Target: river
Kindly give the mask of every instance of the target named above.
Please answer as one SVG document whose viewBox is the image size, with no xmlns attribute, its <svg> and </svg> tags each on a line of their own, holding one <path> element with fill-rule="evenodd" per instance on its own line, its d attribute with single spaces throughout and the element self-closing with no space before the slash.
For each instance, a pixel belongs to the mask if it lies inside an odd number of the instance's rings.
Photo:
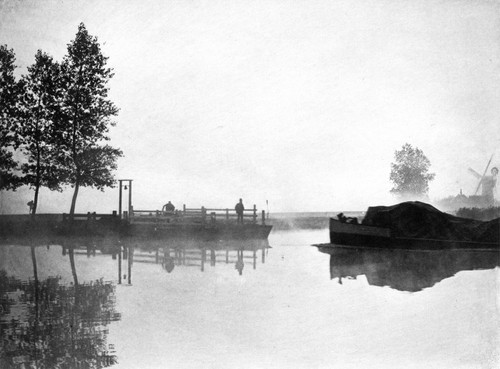
<svg viewBox="0 0 500 369">
<path fill-rule="evenodd" d="M 200 250 L 191 249 L 177 255 L 172 249 L 165 260 L 160 254 L 157 264 L 156 254 L 135 248 L 129 276 L 128 258 L 122 260 L 121 279 L 118 285 L 118 257 L 75 249 L 73 273 L 68 252 L 56 245 L 16 246 L 0 245 L 0 326 L 1 332 L 0 368 L 72 367 L 93 368 L 413 368 L 494 368 L 499 366 L 499 254 L 492 252 L 377 252 L 345 250 L 320 251 L 310 244 L 328 242 L 328 230 L 272 231 L 268 248 L 238 252 L 238 243 L 202 254 Z"/>
</svg>

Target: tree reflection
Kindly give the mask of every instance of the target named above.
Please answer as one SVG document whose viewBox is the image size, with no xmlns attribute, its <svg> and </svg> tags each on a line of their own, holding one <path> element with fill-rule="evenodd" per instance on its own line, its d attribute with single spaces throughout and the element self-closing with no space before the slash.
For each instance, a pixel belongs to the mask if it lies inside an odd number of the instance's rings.
<svg viewBox="0 0 500 369">
<path fill-rule="evenodd" d="M 59 278 L 52 277 L 38 282 L 35 273 L 35 280 L 24 281 L 8 276 L 5 271 L 0 271 L 0 336 L 2 340 L 0 347 L 0 368 L 104 368 L 114 364 L 118 361 L 107 343 L 107 327 L 110 322 L 119 320 L 120 316 L 115 310 L 115 288 L 112 284 L 97 280 L 91 283 L 69 286 L 62 285 Z"/>
</svg>

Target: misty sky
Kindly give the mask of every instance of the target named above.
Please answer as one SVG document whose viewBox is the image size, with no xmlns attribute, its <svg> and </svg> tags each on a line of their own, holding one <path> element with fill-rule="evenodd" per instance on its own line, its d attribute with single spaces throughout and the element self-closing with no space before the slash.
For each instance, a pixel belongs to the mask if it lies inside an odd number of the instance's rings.
<svg viewBox="0 0 500 369">
<path fill-rule="evenodd" d="M 100 1 L 0 1 L 0 42 L 15 50 L 19 76 L 33 61 L 38 48 L 61 60 L 81 21 L 91 34 L 97 36 L 115 74 L 110 84 L 110 97 L 121 110 L 111 134 L 111 144 L 121 148 L 126 156 L 120 160 L 117 178 L 134 178 L 134 208 L 155 210 L 169 200 L 178 206 L 232 207 L 241 196 L 248 207 L 254 203 L 261 210 L 269 199 L 269 211 L 311 211 L 364 210 L 367 206 L 393 203 L 389 174 L 395 151 L 407 142 L 424 150 L 437 177 L 429 186 L 432 200 L 463 192 L 473 195 L 478 181 L 466 171 L 469 166 L 482 173 L 490 156 L 495 153 L 492 164 L 500 167 L 500 1 L 346 1 L 232 1 Z M 77 212 L 117 210 L 117 188 L 105 192 L 82 190 L 77 203 Z M 42 191 L 38 212 L 69 211 L 72 188 L 58 195 Z M 34 193 L 23 188 L 15 193 L 1 193 L 2 210 L 27 212 L 26 203 Z M 13 209 L 12 204 L 21 204 L 23 208 Z"/>
</svg>

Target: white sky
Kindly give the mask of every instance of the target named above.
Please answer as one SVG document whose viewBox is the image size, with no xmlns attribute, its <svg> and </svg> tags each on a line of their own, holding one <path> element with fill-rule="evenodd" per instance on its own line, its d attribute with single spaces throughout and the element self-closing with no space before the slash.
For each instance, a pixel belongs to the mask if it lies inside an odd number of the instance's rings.
<svg viewBox="0 0 500 369">
<path fill-rule="evenodd" d="M 0 43 L 15 49 L 19 73 L 25 73 L 38 48 L 62 60 L 68 42 L 73 39 L 82 20 L 91 34 L 97 36 L 115 74 L 110 86 L 112 99 L 121 110 L 111 134 L 111 144 L 121 148 L 126 156 L 120 160 L 117 178 L 134 178 L 134 208 L 141 209 L 159 208 L 170 199 L 175 205 L 232 207 L 241 196 L 248 207 L 252 204 L 275 211 L 311 211 L 364 210 L 367 206 L 393 203 L 389 174 L 395 151 L 407 142 L 422 149 L 431 162 L 436 178 L 430 185 L 431 200 L 459 193 L 473 194 L 478 181 L 467 172 L 469 166 L 482 173 L 490 156 L 495 153 L 492 164 L 500 167 L 500 1 L 480 1 L 331 1 L 214 1 L 16 1 L 0 0 Z M 118 189 L 103 192 L 84 190 L 77 201 L 77 212 L 116 210 Z M 69 211 L 72 189 L 60 194 L 42 192 L 39 211 Z M 32 192 L 2 193 L 2 209 L 24 211 Z M 12 204 L 22 204 L 22 209 L 12 209 Z"/>
</svg>

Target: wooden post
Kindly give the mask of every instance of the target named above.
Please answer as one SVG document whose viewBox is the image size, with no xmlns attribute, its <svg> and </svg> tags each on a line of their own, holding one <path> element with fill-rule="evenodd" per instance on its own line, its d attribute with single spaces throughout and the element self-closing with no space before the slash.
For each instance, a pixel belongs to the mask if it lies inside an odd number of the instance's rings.
<svg viewBox="0 0 500 369">
<path fill-rule="evenodd" d="M 226 264 L 228 264 L 229 249 L 226 249 Z"/>
<path fill-rule="evenodd" d="M 253 206 L 253 224 L 256 224 L 257 215 L 257 211 L 255 203 Z"/>
<path fill-rule="evenodd" d="M 215 266 L 216 262 L 216 257 L 215 250 L 213 249 L 211 249 L 211 266 Z"/>
<path fill-rule="evenodd" d="M 118 214 L 121 220 L 122 212 L 122 180 L 119 180 L 119 209 Z"/>
<path fill-rule="evenodd" d="M 215 212 L 211 212 L 211 224 L 214 228 L 215 227 L 216 221 L 216 214 Z"/>
<path fill-rule="evenodd" d="M 201 270 L 203 273 L 204 269 L 204 265 L 206 257 L 206 253 L 204 248 L 202 248 L 201 251 Z"/>
<path fill-rule="evenodd" d="M 262 262 L 264 265 L 265 261 L 265 248 L 263 245 L 262 250 Z"/>
<path fill-rule="evenodd" d="M 132 216 L 132 180 L 129 180 L 129 199 L 128 210 L 129 216 Z"/>
<path fill-rule="evenodd" d="M 128 283 L 130 286 L 131 282 L 132 264 L 133 260 L 133 254 L 134 250 L 133 246 L 131 246 L 129 247 L 128 256 Z"/>
<path fill-rule="evenodd" d="M 202 214 L 202 224 L 205 225 L 206 221 L 206 211 L 205 207 L 202 206 L 201 210 Z"/>
<path fill-rule="evenodd" d="M 265 225 L 265 212 L 266 211 L 262 210 L 262 225 Z"/>
<path fill-rule="evenodd" d="M 122 272 L 122 253 L 121 246 L 119 246 L 118 259 L 118 284 L 121 284 L 121 282 L 122 276 L 121 278 Z"/>
<path fill-rule="evenodd" d="M 155 263 L 158 264 L 159 262 L 159 245 L 156 250 L 155 259 Z"/>
<path fill-rule="evenodd" d="M 226 222 L 229 222 L 229 209 L 226 208 Z"/>
<path fill-rule="evenodd" d="M 256 248 L 254 248 L 253 253 L 253 269 L 256 269 L 256 262 L 257 258 L 256 253 Z"/>
</svg>

